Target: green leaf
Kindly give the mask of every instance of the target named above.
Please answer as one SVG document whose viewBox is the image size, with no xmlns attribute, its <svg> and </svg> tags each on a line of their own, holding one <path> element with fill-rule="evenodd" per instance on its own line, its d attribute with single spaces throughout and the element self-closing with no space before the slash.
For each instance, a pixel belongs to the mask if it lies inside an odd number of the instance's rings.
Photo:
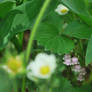
<svg viewBox="0 0 92 92">
<path fill-rule="evenodd" d="M 90 37 L 92 34 L 92 27 L 90 27 L 82 23 L 80 23 L 76 21 L 73 22 L 69 24 L 68 25 L 64 30 L 63 34 L 71 37 L 74 37 L 82 39 L 86 39 L 90 38 Z"/>
<path fill-rule="evenodd" d="M 11 12 L 4 18 L 5 19 L 1 21 L 0 24 L 0 49 L 4 48 L 4 47 L 7 43 L 9 39 L 10 36 L 13 36 L 9 33 L 11 33 L 11 30 L 10 29 L 13 21 L 16 15 L 17 14 L 22 12 L 15 10 Z"/>
<path fill-rule="evenodd" d="M 74 12 L 80 16 L 83 20 L 84 21 L 89 25 L 92 25 L 92 17 L 89 13 L 87 8 L 85 0 L 62 0 L 62 2 L 66 5 Z"/>
<path fill-rule="evenodd" d="M 33 18 L 36 18 L 42 6 L 44 1 L 42 0 L 32 0 L 27 3 L 25 9 L 26 7 L 26 12 L 28 16 L 29 20 L 31 20 L 31 21 L 35 19 Z"/>
<path fill-rule="evenodd" d="M 92 35 L 91 38 L 89 40 L 87 49 L 86 56 L 86 65 L 87 65 L 91 63 L 92 63 Z"/>
<path fill-rule="evenodd" d="M 0 3 L 9 1 L 14 2 L 16 1 L 14 0 L 0 0 Z"/>
<path fill-rule="evenodd" d="M 28 17 L 26 13 L 26 9 L 25 8 L 27 3 L 25 3 L 21 5 L 16 8 L 18 10 L 22 12 L 22 14 L 17 14 L 14 19 L 10 30 L 11 30 L 13 35 L 17 33 L 22 32 L 30 28 L 31 24 L 34 24 L 32 23 L 31 22 Z"/>
<path fill-rule="evenodd" d="M 5 46 L 11 38 L 15 35 L 20 32 L 22 32 L 28 29 L 31 29 L 38 14 L 40 10 L 40 8 L 41 8 L 44 1 L 42 0 L 41 1 L 40 3 L 39 0 L 32 0 L 34 1 L 29 1 L 17 7 L 16 6 L 16 10 L 18 10 L 22 12 L 22 14 L 17 14 L 14 18 L 12 22 L 12 24 L 10 28 L 9 26 L 9 31 L 10 32 L 6 31 L 7 33 L 6 34 L 8 35 L 4 36 L 4 38 L 1 43 L 2 43 L 1 48 L 4 48 Z M 55 0 L 55 3 L 51 2 L 52 7 L 48 9 L 46 13 L 49 13 L 54 7 L 55 9 L 57 2 L 56 4 L 57 0 Z M 36 10 L 35 12 L 33 11 Z"/>
<path fill-rule="evenodd" d="M 76 92 L 91 92 L 92 88 L 91 85 L 83 85 L 79 87 L 75 87 Z"/>
<path fill-rule="evenodd" d="M 45 48 L 46 49 L 52 51 L 50 52 L 60 53 L 62 54 L 67 53 L 71 51 L 72 51 L 73 47 L 74 49 L 74 44 L 72 40 L 62 35 L 63 28 L 64 24 L 64 18 L 60 16 L 54 12 L 53 11 L 50 13 L 49 14 L 43 21 L 39 26 L 39 27 L 36 34 L 35 38 L 38 42 L 38 44 L 44 46 Z"/>
<path fill-rule="evenodd" d="M 74 86 L 70 83 L 71 82 L 66 79 L 62 77 L 59 78 L 59 84 L 60 82 L 59 86 L 55 88 L 55 86 L 52 91 L 53 92 L 91 92 L 92 89 L 90 85 L 83 85 L 79 87 Z M 57 78 L 57 77 L 56 76 L 56 78 Z M 57 85 L 58 85 L 58 84 L 57 83 Z"/>
<path fill-rule="evenodd" d="M 74 89 L 70 82 L 65 78 L 60 75 L 59 74 L 57 78 L 57 75 L 54 75 L 52 78 L 52 82 L 51 80 L 52 84 L 51 87 L 52 85 L 52 92 L 74 92 Z"/>
<path fill-rule="evenodd" d="M 38 8 L 40 7 L 34 5 L 34 4 L 36 0 L 33 0 L 26 2 L 23 4 L 15 8 L 18 10 L 22 12 L 24 14 L 17 14 L 13 22 L 11 29 L 13 34 L 25 31 L 26 30 L 32 28 L 32 26 L 34 23 L 35 17 L 37 16 L 37 12 L 34 12 L 35 7 Z M 37 10 L 37 9 L 36 8 L 36 10 Z M 38 12 L 39 12 L 39 11 L 38 10 Z"/>
<path fill-rule="evenodd" d="M 45 23 L 41 23 L 37 31 L 35 38 L 38 42 L 38 44 L 39 44 L 45 47 L 45 49 L 52 51 L 50 52 L 61 53 L 67 53 L 71 51 L 74 47 L 74 45 L 73 41 L 66 37 L 60 35 L 59 32 L 58 28 L 52 24 L 48 22 L 43 22 Z"/>
<path fill-rule="evenodd" d="M 14 6 L 14 2 L 10 1 L 5 1 L 7 2 L 1 2 L 0 5 L 0 12 L 1 10 L 0 17 L 2 18 L 6 16 L 13 7 Z"/>
<path fill-rule="evenodd" d="M 11 88 L 11 83 L 8 75 L 4 70 L 0 69 L 0 92 L 11 92 L 12 91 Z"/>
<path fill-rule="evenodd" d="M 25 31 L 25 30 L 30 29 L 31 29 L 38 14 L 39 13 L 44 1 L 42 0 L 40 0 L 40 3 L 39 0 L 32 0 L 34 1 L 29 1 L 17 7 L 16 9 L 19 10 L 23 12 L 23 14 L 18 14 L 16 15 L 11 28 L 13 34 L 14 34 Z M 51 2 L 51 4 L 48 8 L 45 15 L 47 15 L 51 10 L 55 8 L 58 2 L 59 1 L 55 0 L 55 2 Z M 33 11 L 36 10 L 35 12 Z"/>
<path fill-rule="evenodd" d="M 53 1 L 55 2 L 51 1 L 47 8 L 45 13 L 43 17 L 44 18 L 49 15 L 53 10 L 54 12 L 57 7 L 59 3 L 60 4 L 61 3 L 60 0 L 55 0 Z"/>
<path fill-rule="evenodd" d="M 13 34 L 14 32 L 14 34 L 17 33 L 22 32 L 28 29 L 31 29 L 33 25 L 38 14 L 39 13 L 44 1 L 42 0 L 38 1 L 40 0 L 33 0 L 29 1 L 17 7 L 16 9 L 21 11 L 24 13 L 22 14 L 18 14 L 16 15 L 11 28 Z M 44 18 L 54 9 L 56 8 L 56 6 L 59 2 L 60 1 L 56 0 L 55 1 L 50 3 L 50 5 L 47 10 L 45 15 Z"/>
<path fill-rule="evenodd" d="M 92 0 L 88 0 L 88 2 L 92 3 Z"/>
<path fill-rule="evenodd" d="M 38 15 L 40 11 L 40 9 L 41 9 L 44 2 L 44 0 L 31 0 L 31 1 L 27 3 L 25 8 L 26 10 L 27 15 L 28 17 L 31 22 L 35 22 L 34 21 Z M 58 0 L 54 0 L 54 3 L 52 0 L 49 5 L 50 6 L 48 6 L 46 11 L 43 17 L 44 18 L 53 10 L 57 7 L 56 6 L 61 2 Z"/>
</svg>

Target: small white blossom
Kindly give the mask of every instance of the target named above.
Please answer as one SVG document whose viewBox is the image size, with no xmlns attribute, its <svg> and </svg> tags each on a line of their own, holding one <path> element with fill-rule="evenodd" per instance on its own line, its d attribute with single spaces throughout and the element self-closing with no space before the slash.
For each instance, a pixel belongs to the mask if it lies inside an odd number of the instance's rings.
<svg viewBox="0 0 92 92">
<path fill-rule="evenodd" d="M 81 68 L 80 73 L 80 74 L 85 76 L 86 74 L 87 73 L 85 68 Z"/>
<path fill-rule="evenodd" d="M 68 13 L 69 9 L 65 6 L 63 4 L 59 4 L 55 10 L 55 12 L 56 12 L 60 15 L 64 15 Z"/>
<path fill-rule="evenodd" d="M 79 74 L 77 78 L 77 80 L 81 82 L 85 80 L 84 76 L 80 74 Z"/>
<path fill-rule="evenodd" d="M 4 66 L 3 64 L 2 66 L 3 70 L 4 68 L 8 73 L 13 74 L 19 73 L 23 71 L 23 67 L 21 58 L 18 56 L 14 57 L 10 57 Z"/>
<path fill-rule="evenodd" d="M 27 68 L 28 71 L 27 76 L 28 78 L 32 80 L 33 77 L 44 79 L 48 79 L 55 70 L 56 66 L 56 57 L 53 55 L 48 55 L 44 53 L 41 53 L 37 55 L 34 61 L 31 61 Z"/>
</svg>

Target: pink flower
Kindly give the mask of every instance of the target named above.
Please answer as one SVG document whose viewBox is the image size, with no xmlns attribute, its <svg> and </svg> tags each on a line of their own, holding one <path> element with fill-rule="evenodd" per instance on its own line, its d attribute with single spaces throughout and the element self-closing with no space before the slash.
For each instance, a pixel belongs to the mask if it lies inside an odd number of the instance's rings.
<svg viewBox="0 0 92 92">
<path fill-rule="evenodd" d="M 72 67 L 72 71 L 77 72 L 78 73 L 77 80 L 80 81 L 84 81 L 86 79 L 84 77 L 86 73 L 86 69 L 80 66 L 80 65 L 76 65 Z"/>
<path fill-rule="evenodd" d="M 75 57 L 70 58 L 72 57 L 68 54 L 66 54 L 63 59 L 64 60 L 64 64 L 67 65 L 74 65 L 79 64 L 78 59 L 79 58 Z"/>
<path fill-rule="evenodd" d="M 76 65 L 72 67 L 72 71 L 76 72 L 80 72 L 81 68 L 81 66 L 80 65 Z"/>
<path fill-rule="evenodd" d="M 84 81 L 85 79 L 83 75 L 79 74 L 79 76 L 77 78 L 78 81 Z"/>
<path fill-rule="evenodd" d="M 63 57 L 64 62 L 63 63 L 68 66 L 72 65 L 71 60 L 71 56 L 68 54 L 64 55 L 64 59 Z"/>
<path fill-rule="evenodd" d="M 64 55 L 63 61 L 64 60 L 71 59 L 71 56 L 68 54 Z"/>
<path fill-rule="evenodd" d="M 86 72 L 85 68 L 84 68 L 79 65 L 76 65 L 72 67 L 72 71 L 77 72 L 78 72 L 83 75 L 87 74 L 86 73 Z"/>
<path fill-rule="evenodd" d="M 71 65 L 72 65 L 71 60 L 72 59 L 66 59 L 63 63 L 68 66 Z"/>
<path fill-rule="evenodd" d="M 72 57 L 72 65 L 74 65 L 79 64 L 78 59 L 77 57 Z"/>
<path fill-rule="evenodd" d="M 86 73 L 86 69 L 85 68 L 81 68 L 80 73 L 81 75 L 85 75 Z"/>
<path fill-rule="evenodd" d="M 81 68 L 80 71 L 79 76 L 78 74 L 77 80 L 82 81 L 86 80 L 85 79 L 84 77 L 86 73 L 86 72 L 85 68 Z"/>
</svg>

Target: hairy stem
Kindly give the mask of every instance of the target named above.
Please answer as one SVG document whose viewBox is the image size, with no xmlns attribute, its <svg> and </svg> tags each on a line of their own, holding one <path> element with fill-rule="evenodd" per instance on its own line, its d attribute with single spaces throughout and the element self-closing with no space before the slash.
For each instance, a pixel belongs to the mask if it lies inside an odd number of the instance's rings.
<svg viewBox="0 0 92 92">
<path fill-rule="evenodd" d="M 41 20 L 46 9 L 50 1 L 51 0 L 45 0 L 45 3 L 44 3 L 42 8 L 40 12 L 34 25 L 31 33 L 30 32 L 30 36 L 27 48 L 25 61 L 28 62 L 31 51 L 32 46 L 35 34 L 39 24 Z"/>
<path fill-rule="evenodd" d="M 39 24 L 42 18 L 44 13 L 45 13 L 46 9 L 49 4 L 50 0 L 45 0 L 45 1 L 42 7 L 38 16 L 34 25 L 31 33 L 30 32 L 30 36 L 27 48 L 26 53 L 25 62 L 27 63 L 29 59 L 31 52 L 31 50 L 33 42 L 35 35 L 36 32 Z M 25 82 L 26 82 L 24 77 L 22 85 L 22 92 L 25 92 Z M 34 12 L 35 12 L 35 11 L 34 10 Z"/>
</svg>

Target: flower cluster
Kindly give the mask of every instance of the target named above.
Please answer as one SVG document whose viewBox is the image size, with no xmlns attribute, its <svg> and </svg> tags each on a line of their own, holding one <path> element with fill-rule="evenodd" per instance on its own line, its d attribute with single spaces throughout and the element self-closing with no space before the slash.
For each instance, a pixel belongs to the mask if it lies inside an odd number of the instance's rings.
<svg viewBox="0 0 92 92">
<path fill-rule="evenodd" d="M 87 70 L 79 65 L 76 65 L 72 67 L 72 71 L 79 73 L 78 74 L 77 80 L 80 81 L 81 81 L 85 80 L 84 75 L 85 77 L 86 71 Z"/>
<path fill-rule="evenodd" d="M 26 69 L 27 71 L 27 77 L 31 80 L 38 78 L 39 79 L 46 79 L 50 78 L 53 73 L 55 70 L 57 65 L 56 63 L 56 59 L 55 55 L 49 55 L 45 53 L 39 53 L 36 57 L 34 61 L 31 61 L 28 65 Z M 75 57 L 71 57 L 71 55 L 67 54 L 66 54 L 63 59 L 64 61 L 63 63 L 68 66 L 72 66 L 72 71 L 78 73 L 78 75 L 77 80 L 82 81 L 84 80 L 84 75 L 85 77 L 86 72 L 85 68 L 81 67 L 78 61 L 78 58 L 74 56 Z M 23 70 L 23 66 L 21 58 L 18 56 L 14 57 L 11 57 L 8 59 L 6 64 L 2 66 L 8 73 L 14 74 L 21 73 Z"/>
<path fill-rule="evenodd" d="M 68 54 L 66 54 L 63 59 L 65 61 L 63 63 L 68 66 L 73 65 L 79 64 L 78 59 L 77 57 L 72 57 Z"/>
<path fill-rule="evenodd" d="M 79 81 L 83 81 L 84 79 L 84 77 L 86 73 L 86 69 L 80 66 L 80 64 L 77 57 L 71 57 L 71 55 L 67 54 L 66 54 L 63 59 L 65 61 L 63 63 L 68 66 L 72 66 L 72 71 L 78 73 L 77 81 L 78 80 Z"/>
<path fill-rule="evenodd" d="M 31 61 L 28 65 L 26 69 L 27 73 L 27 77 L 31 80 L 38 78 L 41 79 L 46 79 L 50 78 L 51 74 L 52 75 L 56 68 L 56 57 L 55 56 L 51 54 L 52 55 L 49 55 L 45 53 L 39 53 L 36 57 L 34 61 Z M 8 57 L 10 58 L 6 60 L 8 61 L 1 67 L 4 69 L 10 74 L 13 75 L 15 75 L 22 72 L 24 68 L 23 65 L 23 63 L 20 57 L 21 56 L 18 56 L 14 57 Z"/>
</svg>

